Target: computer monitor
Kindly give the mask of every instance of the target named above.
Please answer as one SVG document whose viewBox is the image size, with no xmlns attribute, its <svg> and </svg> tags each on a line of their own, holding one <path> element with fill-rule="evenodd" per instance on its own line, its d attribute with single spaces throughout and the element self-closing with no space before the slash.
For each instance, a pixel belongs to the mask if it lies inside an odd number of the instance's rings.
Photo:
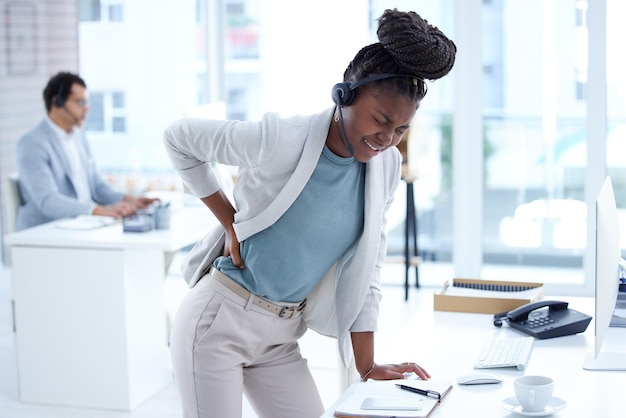
<svg viewBox="0 0 626 418">
<path fill-rule="evenodd" d="M 595 343 L 594 352 L 588 353 L 583 364 L 583 368 L 589 370 L 626 370 L 626 348 L 621 352 L 606 352 L 601 349 L 614 312 L 619 286 L 619 270 L 621 261 L 620 228 L 618 214 L 611 179 L 607 176 L 596 199 L 595 240 L 595 255 L 594 259 L 595 271 Z"/>
</svg>

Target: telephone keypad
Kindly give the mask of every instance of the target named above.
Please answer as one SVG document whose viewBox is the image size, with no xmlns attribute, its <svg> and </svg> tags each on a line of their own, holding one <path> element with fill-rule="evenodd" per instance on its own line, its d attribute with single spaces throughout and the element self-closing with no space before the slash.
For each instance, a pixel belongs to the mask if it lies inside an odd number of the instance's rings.
<svg viewBox="0 0 626 418">
<path fill-rule="evenodd" d="M 530 327 L 533 328 L 541 327 L 555 322 L 554 318 L 553 320 L 549 315 L 545 316 L 538 317 L 525 321 L 525 324 Z"/>
</svg>

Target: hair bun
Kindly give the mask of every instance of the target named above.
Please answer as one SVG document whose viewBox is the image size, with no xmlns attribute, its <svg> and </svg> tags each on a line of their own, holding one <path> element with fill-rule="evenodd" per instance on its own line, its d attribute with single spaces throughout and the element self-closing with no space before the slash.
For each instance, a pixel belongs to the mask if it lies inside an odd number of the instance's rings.
<svg viewBox="0 0 626 418">
<path fill-rule="evenodd" d="M 380 42 L 385 49 L 401 67 L 405 69 L 406 73 L 418 76 L 424 79 L 435 80 L 445 76 L 451 70 L 455 60 L 456 50 L 455 44 L 436 27 L 431 25 L 414 12 L 401 12 L 396 9 L 387 9 L 380 18 L 377 33 Z"/>
</svg>

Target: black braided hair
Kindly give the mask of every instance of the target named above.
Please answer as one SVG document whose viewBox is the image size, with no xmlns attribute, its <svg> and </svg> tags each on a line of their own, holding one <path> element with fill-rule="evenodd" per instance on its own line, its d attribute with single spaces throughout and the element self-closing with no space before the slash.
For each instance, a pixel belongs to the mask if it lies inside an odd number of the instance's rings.
<svg viewBox="0 0 626 418">
<path fill-rule="evenodd" d="M 437 28 L 431 25 L 414 12 L 402 12 L 395 9 L 387 9 L 378 20 L 378 27 L 377 34 L 379 42 L 364 47 L 357 53 L 344 72 L 344 81 L 353 83 L 370 76 L 387 73 L 405 74 L 415 76 L 417 83 L 409 77 L 400 77 L 375 81 L 374 83 L 394 85 L 397 92 L 419 102 L 425 95 L 427 90 L 424 80 L 436 80 L 446 75 L 451 70 L 455 60 L 456 50 L 456 45 Z"/>
</svg>

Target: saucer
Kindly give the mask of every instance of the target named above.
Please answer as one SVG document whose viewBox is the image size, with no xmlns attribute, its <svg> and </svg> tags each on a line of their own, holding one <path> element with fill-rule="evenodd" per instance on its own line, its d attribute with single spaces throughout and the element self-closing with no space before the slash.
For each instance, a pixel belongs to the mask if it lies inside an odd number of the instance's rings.
<svg viewBox="0 0 626 418">
<path fill-rule="evenodd" d="M 531 412 L 524 411 L 515 396 L 504 399 L 501 403 L 502 407 L 509 411 L 523 416 L 538 417 L 548 416 L 553 414 L 565 408 L 567 404 L 564 400 L 556 397 L 552 397 L 543 411 Z"/>
</svg>

